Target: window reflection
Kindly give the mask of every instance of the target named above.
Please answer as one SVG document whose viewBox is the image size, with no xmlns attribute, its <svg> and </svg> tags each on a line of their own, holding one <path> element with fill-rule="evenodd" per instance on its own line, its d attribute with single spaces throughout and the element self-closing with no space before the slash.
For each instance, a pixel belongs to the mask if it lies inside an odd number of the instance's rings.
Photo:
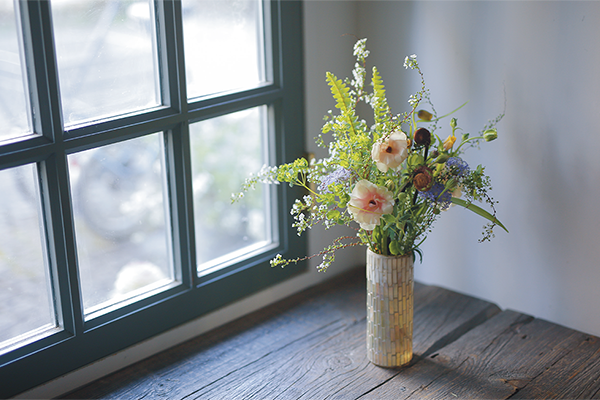
<svg viewBox="0 0 600 400">
<path fill-rule="evenodd" d="M 21 34 L 18 30 L 17 18 L 14 7 L 15 1 L 0 1 L 0 141 L 17 138 L 31 132 L 27 96 L 26 98 L 27 88 L 22 57 Z"/>
<path fill-rule="evenodd" d="M 161 286 L 173 280 L 170 242 L 162 150 L 162 133 L 143 137 L 74 154 L 69 156 L 69 163 L 78 255 L 78 260 L 84 307 L 87 314 L 102 307 Z"/>
<path fill-rule="evenodd" d="M 265 162 L 264 148 L 266 135 L 263 120 L 266 109 L 264 106 L 230 114 L 196 123 L 190 125 L 195 228 L 197 261 L 201 271 L 217 263 L 268 244 L 272 241 L 271 234 L 268 189 L 261 187 L 247 193 L 243 201 L 231 205 L 231 194 L 239 191 L 250 171 L 258 171 Z"/>
<path fill-rule="evenodd" d="M 43 327 L 52 327 L 56 326 L 47 269 L 44 260 L 42 241 L 43 231 L 38 204 L 40 200 L 36 184 L 36 172 L 34 163 L 18 167 L 0 171 L 0 186 L 3 192 L 0 201 L 0 342 L 12 339 Z"/>
<path fill-rule="evenodd" d="M 52 9 L 64 122 L 67 126 L 91 120 L 97 120 L 160 105 L 158 74 L 153 17 L 153 2 L 148 0 L 144 1 L 112 0 L 108 1 L 90 0 L 52 0 Z"/>
<path fill-rule="evenodd" d="M 265 80 L 262 17 L 262 5 L 260 0 L 182 0 L 183 16 L 184 42 L 186 57 L 186 74 L 188 97 L 192 98 L 237 89 L 254 87 Z"/>
</svg>

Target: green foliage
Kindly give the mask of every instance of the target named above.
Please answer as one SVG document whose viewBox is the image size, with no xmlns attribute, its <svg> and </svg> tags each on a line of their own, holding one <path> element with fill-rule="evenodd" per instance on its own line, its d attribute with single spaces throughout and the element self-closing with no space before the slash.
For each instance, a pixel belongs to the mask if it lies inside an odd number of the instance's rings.
<svg viewBox="0 0 600 400">
<path fill-rule="evenodd" d="M 489 195 L 490 181 L 481 165 L 472 171 L 461 157 L 463 150 L 497 136 L 496 124 L 501 120 L 503 114 L 487 124 L 477 137 L 466 133 L 456 136 L 461 129 L 455 117 L 450 119 L 449 134 L 438 135 L 440 121 L 453 113 L 439 117 L 432 103 L 415 55 L 406 58 L 404 66 L 420 74 L 421 89 L 409 97 L 410 111 L 393 115 L 388 103 L 382 77 L 375 66 L 371 71 L 371 91 L 365 90 L 367 49 L 365 38 L 355 44 L 356 63 L 352 73 L 353 80 L 342 80 L 330 72 L 326 72 L 326 81 L 331 91 L 337 112 L 328 111 L 321 133 L 316 139 L 318 145 L 329 149 L 328 158 L 309 162 L 304 159 L 266 169 L 246 182 L 244 189 L 248 189 L 258 182 L 282 182 L 303 187 L 308 194 L 296 200 L 291 211 L 298 234 L 320 223 L 327 228 L 337 225 L 346 225 L 356 229 L 357 235 L 338 238 L 316 255 L 290 260 L 277 256 L 272 262 L 273 266 L 283 266 L 317 256 L 324 257 L 319 269 L 323 271 L 335 260 L 335 252 L 346 247 L 365 245 L 378 254 L 394 256 L 405 255 L 422 256 L 419 246 L 423 243 L 433 224 L 454 203 L 488 220 L 482 240 L 489 240 L 493 235 L 492 229 L 496 224 L 506 230 L 496 217 L 495 202 Z M 357 115 L 357 105 L 362 102 L 370 106 L 375 124 L 371 127 Z M 415 141 L 414 132 L 425 126 L 430 139 Z M 487 211 L 472 202 L 485 202 L 492 211 Z M 428 108 L 417 113 L 417 109 L 423 102 Z"/>
<path fill-rule="evenodd" d="M 386 99 L 385 90 L 382 79 L 376 67 L 373 67 L 372 72 L 373 95 L 371 101 L 374 114 L 375 123 L 377 124 L 377 131 L 384 130 L 384 126 L 389 120 L 391 112 Z M 384 125 L 381 128 L 380 125 Z"/>
</svg>

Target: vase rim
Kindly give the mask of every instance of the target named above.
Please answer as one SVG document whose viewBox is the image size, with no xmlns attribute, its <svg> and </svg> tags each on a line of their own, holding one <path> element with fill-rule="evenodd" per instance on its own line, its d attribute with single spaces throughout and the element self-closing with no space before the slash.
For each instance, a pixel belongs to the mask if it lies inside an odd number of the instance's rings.
<svg viewBox="0 0 600 400">
<path fill-rule="evenodd" d="M 411 257 L 412 259 L 413 255 L 411 254 L 399 255 L 393 256 L 395 255 L 383 255 L 373 252 L 368 246 L 367 248 L 367 254 L 372 254 L 373 256 L 385 258 L 398 258 Z"/>
</svg>

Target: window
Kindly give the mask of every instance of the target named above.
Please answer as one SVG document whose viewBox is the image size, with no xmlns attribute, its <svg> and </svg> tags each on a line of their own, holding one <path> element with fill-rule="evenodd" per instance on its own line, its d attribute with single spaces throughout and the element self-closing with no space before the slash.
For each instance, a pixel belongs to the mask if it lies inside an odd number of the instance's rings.
<svg viewBox="0 0 600 400">
<path fill-rule="evenodd" d="M 289 228 L 288 211 L 297 194 L 284 185 L 264 186 L 249 194 L 242 203 L 231 204 L 230 198 L 250 172 L 302 156 L 303 141 L 301 14 L 300 2 L 271 0 L 82 0 L 22 1 L 0 1 L 0 188 L 0 350 L 1 398 L 7 398 L 155 335 L 301 272 L 303 267 L 271 269 L 268 262 L 275 254 L 305 255 L 305 243 Z"/>
</svg>

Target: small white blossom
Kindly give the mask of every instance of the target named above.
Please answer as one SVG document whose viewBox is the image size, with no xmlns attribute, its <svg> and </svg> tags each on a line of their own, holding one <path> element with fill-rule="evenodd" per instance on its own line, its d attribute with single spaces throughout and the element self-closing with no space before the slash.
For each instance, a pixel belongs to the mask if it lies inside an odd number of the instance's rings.
<svg viewBox="0 0 600 400">
<path fill-rule="evenodd" d="M 404 65 L 405 69 L 411 68 L 409 69 L 414 69 L 418 68 L 418 64 L 416 58 L 417 58 L 416 54 L 412 54 L 414 55 L 408 56 L 405 58 Z"/>
<path fill-rule="evenodd" d="M 408 101 L 409 104 L 413 107 L 415 107 L 419 102 L 419 100 L 417 96 L 415 95 L 410 95 Z"/>
<path fill-rule="evenodd" d="M 369 52 L 366 48 L 366 38 L 360 40 L 358 40 L 354 46 L 354 50 L 353 55 L 357 57 L 357 58 L 361 58 L 363 59 L 368 57 L 369 53 Z"/>
<path fill-rule="evenodd" d="M 270 265 L 273 267 L 279 265 L 283 260 L 283 258 L 281 254 L 277 254 L 276 257 L 271 260 L 270 261 Z"/>
</svg>

